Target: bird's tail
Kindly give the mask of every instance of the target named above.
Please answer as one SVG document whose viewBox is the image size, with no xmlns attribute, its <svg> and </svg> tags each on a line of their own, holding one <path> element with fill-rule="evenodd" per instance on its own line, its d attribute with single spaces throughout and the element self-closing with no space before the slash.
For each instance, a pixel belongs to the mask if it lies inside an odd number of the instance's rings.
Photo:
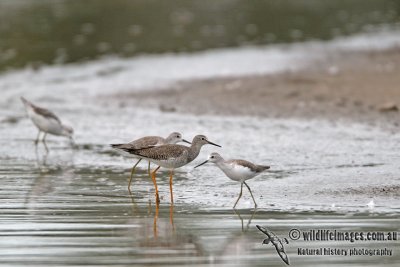
<svg viewBox="0 0 400 267">
<path fill-rule="evenodd" d="M 121 149 L 123 146 L 123 144 L 110 144 L 110 145 L 112 148 Z"/>
<path fill-rule="evenodd" d="M 115 149 L 120 150 L 127 152 L 131 151 L 133 149 L 130 147 L 126 145 L 128 144 L 111 144 L 110 146 Z"/>
<path fill-rule="evenodd" d="M 127 152 L 130 153 L 126 150 L 128 149 L 123 145 L 125 144 L 110 144 L 110 147 L 114 149 L 116 149 L 117 152 L 124 154 L 123 152 Z"/>
</svg>

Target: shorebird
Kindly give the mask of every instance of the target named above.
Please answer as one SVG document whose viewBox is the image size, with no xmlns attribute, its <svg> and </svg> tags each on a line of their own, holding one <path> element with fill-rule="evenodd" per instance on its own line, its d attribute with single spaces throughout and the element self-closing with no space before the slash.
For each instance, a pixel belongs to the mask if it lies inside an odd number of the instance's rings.
<svg viewBox="0 0 400 267">
<path fill-rule="evenodd" d="M 170 144 L 147 148 L 136 150 L 138 149 L 122 149 L 131 154 L 141 157 L 158 165 L 159 165 L 151 174 L 154 182 L 156 173 L 160 167 L 168 168 L 170 171 L 170 181 L 169 183 L 170 187 L 171 203 L 173 203 L 173 197 L 172 184 L 174 169 L 181 167 L 191 162 L 198 156 L 203 145 L 210 144 L 215 146 L 222 147 L 221 146 L 209 141 L 206 136 L 202 135 L 198 135 L 193 138 L 192 143 L 190 147 L 174 144 Z M 158 205 L 159 201 L 160 203 L 157 186 L 156 189 L 156 199 Z"/>
<path fill-rule="evenodd" d="M 180 142 L 184 142 L 190 144 L 190 142 L 182 138 L 181 134 L 177 132 L 173 132 L 166 138 L 158 136 L 147 136 L 137 139 L 125 144 L 111 144 L 111 148 L 112 147 L 122 152 L 132 149 L 133 150 L 138 150 L 158 146 L 168 144 L 175 144 Z M 132 169 L 128 186 L 129 192 L 133 176 L 136 166 L 140 163 L 143 158 L 137 155 L 134 155 L 130 153 L 122 153 L 126 156 L 134 157 L 139 159 L 133 167 Z M 150 171 L 150 161 L 148 161 L 148 172 L 151 178 Z M 153 181 L 155 187 L 157 187 L 155 179 Z"/>
<path fill-rule="evenodd" d="M 47 152 L 48 150 L 45 140 L 47 134 L 51 134 L 59 136 L 65 136 L 69 138 L 73 145 L 73 130 L 71 127 L 64 124 L 61 121 L 54 113 L 47 109 L 39 107 L 27 100 L 23 97 L 20 97 L 23 103 L 27 112 L 28 116 L 32 121 L 39 131 L 35 143 L 37 145 L 39 141 L 40 133 L 44 132 L 42 140 Z"/>
<path fill-rule="evenodd" d="M 226 176 L 227 176 L 232 180 L 237 181 L 241 183 L 241 190 L 238 198 L 233 206 L 234 210 L 238 202 L 242 195 L 243 183 L 247 187 L 250 193 L 256 208 L 257 205 L 251 190 L 246 181 L 253 178 L 261 173 L 266 170 L 270 168 L 269 166 L 257 165 L 245 160 L 239 159 L 224 160 L 218 153 L 215 152 L 210 154 L 207 160 L 200 164 L 195 167 L 196 168 L 202 166 L 208 162 L 212 162 L 224 172 Z"/>
</svg>

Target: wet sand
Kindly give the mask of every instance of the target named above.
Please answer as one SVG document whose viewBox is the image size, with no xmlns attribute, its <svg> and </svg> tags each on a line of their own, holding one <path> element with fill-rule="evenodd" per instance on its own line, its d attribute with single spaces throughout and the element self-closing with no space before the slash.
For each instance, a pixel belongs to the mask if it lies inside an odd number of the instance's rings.
<svg viewBox="0 0 400 267">
<path fill-rule="evenodd" d="M 371 125 L 383 125 L 398 128 L 399 124 L 398 108 L 400 104 L 400 47 L 392 50 L 367 52 L 340 52 L 329 54 L 309 68 L 296 72 L 288 72 L 277 74 L 188 81 L 181 82 L 167 89 L 137 92 L 117 96 L 120 100 L 121 106 L 134 104 L 143 107 L 158 108 L 162 111 L 199 114 L 239 115 L 260 116 L 270 118 L 299 118 L 308 119 L 313 118 L 335 120 L 347 120 L 367 123 Z"/>
</svg>

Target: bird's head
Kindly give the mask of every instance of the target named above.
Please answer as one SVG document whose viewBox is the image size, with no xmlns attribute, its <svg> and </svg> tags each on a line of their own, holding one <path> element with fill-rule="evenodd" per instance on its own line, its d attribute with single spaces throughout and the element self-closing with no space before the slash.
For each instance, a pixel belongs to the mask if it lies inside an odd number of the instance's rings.
<svg viewBox="0 0 400 267">
<path fill-rule="evenodd" d="M 63 135 L 64 135 L 71 138 L 72 137 L 74 132 L 73 128 L 67 125 L 62 124 L 64 125 L 62 125 L 63 129 Z"/>
<path fill-rule="evenodd" d="M 218 147 L 222 147 L 221 146 L 210 141 L 208 139 L 205 135 L 196 135 L 193 139 L 192 144 L 199 146 L 204 146 L 202 145 L 210 144 Z"/>
<path fill-rule="evenodd" d="M 190 144 L 191 144 L 190 142 L 184 139 L 183 138 L 181 133 L 177 132 L 175 132 L 171 133 L 166 139 L 166 142 L 169 144 L 175 144 L 180 142 L 184 142 Z"/>
<path fill-rule="evenodd" d="M 208 162 L 217 163 L 223 160 L 222 156 L 219 154 L 215 152 L 211 153 L 208 157 Z"/>
</svg>

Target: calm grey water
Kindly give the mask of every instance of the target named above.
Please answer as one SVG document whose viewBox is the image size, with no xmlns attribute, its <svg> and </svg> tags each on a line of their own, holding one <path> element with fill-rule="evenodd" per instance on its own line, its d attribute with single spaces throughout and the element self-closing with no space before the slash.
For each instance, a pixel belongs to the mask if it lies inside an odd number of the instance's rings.
<svg viewBox="0 0 400 267">
<path fill-rule="evenodd" d="M 165 1 L 159 0 L 87 0 L 83 1 L 65 0 L 2 0 L 0 4 L 0 70 L 30 66 L 37 68 L 43 64 L 60 64 L 85 61 L 110 54 L 126 57 L 145 54 L 173 52 L 190 52 L 223 47 L 234 47 L 246 45 L 263 45 L 279 43 L 288 43 L 313 40 L 327 40 L 342 36 L 385 28 L 398 28 L 400 21 L 400 6 L 398 0 L 350 0 L 346 1 L 310 0 L 278 0 L 266 1 L 260 0 L 218 1 L 208 0 L 196 1 L 174 0 Z"/>
<path fill-rule="evenodd" d="M 303 230 L 316 229 L 326 229 L 342 231 L 398 231 L 399 214 L 367 212 L 343 212 L 280 210 L 262 208 L 255 212 L 248 209 L 240 209 L 236 213 L 227 208 L 209 210 L 206 205 L 185 203 L 181 200 L 171 209 L 167 200 L 163 198 L 159 213 L 149 202 L 153 195 L 136 189 L 131 196 L 126 190 L 127 174 L 115 168 L 105 167 L 96 169 L 72 166 L 64 163 L 59 166 L 43 165 L 35 161 L 23 161 L 12 159 L 1 159 L 2 188 L 0 194 L 1 199 L 0 246 L 1 264 L 5 266 L 109 266 L 150 265 L 237 266 L 284 266 L 272 246 L 260 245 L 264 237 L 255 227 L 256 223 L 272 230 L 280 237 L 287 237 L 290 229 L 295 228 Z M 327 261 L 332 266 L 352 265 L 357 266 L 397 266 L 400 260 L 398 254 L 400 247 L 398 241 L 319 242 L 289 241 L 285 248 L 293 266 L 326 266 Z M 346 249 L 379 249 L 388 248 L 393 250 L 394 256 L 297 256 L 298 247 L 311 249 L 320 247 Z M 149 182 L 146 176 L 141 174 L 135 182 L 134 188 L 146 187 Z M 165 180 L 161 188 L 166 189 Z M 204 191 L 199 184 L 198 191 Z"/>
<path fill-rule="evenodd" d="M 163 113 L 156 111 L 114 106 L 109 100 L 105 106 L 101 97 L 92 103 L 76 101 L 74 110 L 61 100 L 53 107 L 66 119 L 73 122 L 76 130 L 76 148 L 70 149 L 67 139 L 48 137 L 49 155 L 41 145 L 36 150 L 33 141 L 37 131 L 25 117 L 10 117 L 0 125 L 0 163 L 1 189 L 0 246 L 1 264 L 5 266 L 104 266 L 157 265 L 284 266 L 272 245 L 260 245 L 265 236 L 254 227 L 258 224 L 267 227 L 282 238 L 287 237 L 290 229 L 325 229 L 341 231 L 399 231 L 398 165 L 400 160 L 396 153 L 399 143 L 399 135 L 368 126 L 355 124 L 336 124 L 320 121 L 270 120 L 258 118 L 197 116 Z M 193 171 L 193 167 L 216 148 L 205 147 L 196 162 L 177 171 L 174 181 L 175 206 L 170 207 L 167 171 L 161 171 L 158 176 L 161 204 L 159 211 L 154 204 L 154 191 L 144 163 L 139 169 L 133 183 L 132 194 L 127 191 L 127 184 L 132 160 L 125 159 L 108 147 L 109 143 L 129 140 L 149 133 L 164 135 L 174 130 L 181 131 L 188 140 L 198 133 L 203 133 L 224 147 L 216 150 L 227 157 L 237 157 L 272 165 L 271 171 L 248 182 L 260 207 L 253 211 L 251 198 L 246 191 L 239 205 L 238 215 L 231 209 L 239 191 L 239 185 L 231 181 L 211 164 Z M 355 242 L 323 241 L 314 242 L 289 239 L 289 244 L 285 245 L 290 262 L 296 266 L 325 265 L 382 266 L 397 266 L 400 261 L 398 241 L 359 241 Z M 298 256 L 298 248 L 321 248 L 347 249 L 392 249 L 393 256 Z M 22 105 L 17 101 L 11 104 L 16 114 L 23 115 Z M 373 199 L 376 206 L 366 205 Z"/>
<path fill-rule="evenodd" d="M 264 236 L 254 225 L 267 227 L 280 237 L 290 241 L 284 246 L 292 266 L 398 266 L 400 262 L 399 241 L 307 241 L 290 239 L 289 232 L 293 227 L 302 231 L 323 229 L 332 231 L 375 232 L 399 231 L 400 197 L 399 193 L 400 135 L 375 126 L 339 121 L 272 119 L 248 117 L 199 116 L 142 109 L 128 104 L 121 106 L 118 96 L 127 92 L 160 88 L 185 80 L 294 71 L 314 62 L 337 50 L 355 51 L 396 47 L 400 39 L 398 28 L 398 1 L 251 1 L 178 1 L 107 1 L 0 1 L 0 70 L 18 69 L 0 74 L 0 266 L 126 266 L 136 265 L 249 266 L 285 266 L 271 245 L 261 245 Z M 153 186 L 146 173 L 146 164 L 139 165 L 130 194 L 127 189 L 128 178 L 133 161 L 122 157 L 110 148 L 109 144 L 129 141 L 147 135 L 167 135 L 173 131 L 181 131 L 187 140 L 200 133 L 224 147 L 205 146 L 195 162 L 176 171 L 174 182 L 175 205 L 171 207 L 169 199 L 168 172 L 163 169 L 157 174 L 162 206 L 155 208 Z M 271 170 L 248 182 L 260 207 L 254 212 L 251 199 L 246 190 L 235 213 L 231 208 L 241 188 L 210 164 L 194 170 L 193 166 L 203 161 L 215 150 L 227 158 L 244 158 L 257 163 L 271 165 Z M 76 146 L 72 149 L 65 139 L 48 136 L 49 153 L 32 143 L 38 132 L 25 115 L 20 95 L 51 109 L 75 129 Z M 349 250 L 358 249 L 392 249 L 392 256 L 363 255 L 337 256 L 299 255 L 298 249 L 328 248 Z M 228 46 L 240 48 L 219 49 L 196 53 L 148 55 L 142 53 L 187 52 Z M 324 43 L 313 39 L 329 39 L 362 31 L 367 32 Z M 307 41 L 290 45 L 276 44 Z M 107 55 L 99 60 L 85 61 Z M 56 65 L 39 67 L 43 63 Z M 17 69 L 29 65 L 34 68 Z M 384 28 L 381 32 L 369 31 Z"/>
</svg>

